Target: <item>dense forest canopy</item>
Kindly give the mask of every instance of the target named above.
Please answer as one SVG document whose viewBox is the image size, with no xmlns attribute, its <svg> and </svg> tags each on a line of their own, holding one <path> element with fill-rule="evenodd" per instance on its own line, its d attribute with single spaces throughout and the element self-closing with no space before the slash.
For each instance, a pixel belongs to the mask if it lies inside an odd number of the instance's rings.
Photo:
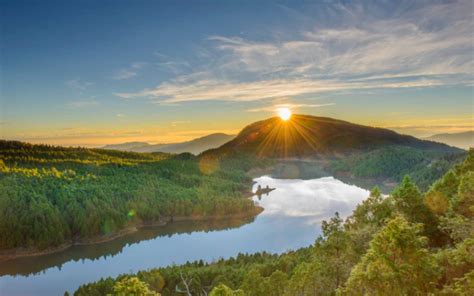
<svg viewBox="0 0 474 296">
<path fill-rule="evenodd" d="M 56 246 L 73 241 L 82 241 L 100 236 L 111 235 L 129 226 L 168 220 L 178 216 L 205 216 L 212 217 L 239 214 L 255 215 L 256 209 L 252 201 L 241 196 L 250 187 L 251 179 L 245 173 L 250 165 L 258 165 L 261 161 L 243 158 L 217 162 L 211 158 L 198 158 L 190 154 L 173 155 L 160 153 L 136 153 L 97 149 L 55 147 L 46 145 L 35 145 L 10 141 L 0 141 L 0 250 L 19 248 L 32 249 L 43 249 Z"/>
<path fill-rule="evenodd" d="M 467 153 L 461 152 L 447 153 L 438 151 L 426 150 L 422 150 L 414 148 L 401 146 L 389 146 L 364 153 L 351 155 L 347 157 L 335 160 L 330 163 L 328 170 L 336 175 L 343 174 L 349 174 L 352 178 L 367 179 L 376 179 L 382 181 L 387 180 L 398 183 L 402 181 L 404 176 L 408 175 L 421 189 L 426 190 L 436 180 L 442 177 L 453 165 L 462 161 L 465 157 Z"/>
<path fill-rule="evenodd" d="M 312 246 L 278 255 L 263 253 L 249 255 L 240 254 L 234 258 L 207 263 L 201 261 L 138 272 L 132 275 L 122 275 L 114 279 L 108 278 L 81 286 L 73 295 L 118 295 L 126 288 L 154 295 L 160 293 L 164 295 L 251 295 L 386 295 L 388 290 L 391 295 L 474 295 L 474 192 L 474 150 L 471 149 L 463 163 L 457 165 L 422 193 L 407 175 L 396 189 L 387 197 L 383 197 L 377 187 L 373 189 L 368 199 L 361 203 L 345 221 L 337 214 L 331 219 L 322 223 L 322 234 Z"/>
<path fill-rule="evenodd" d="M 168 221 L 177 216 L 194 217 L 210 217 L 247 214 L 252 216 L 258 212 L 252 201 L 239 197 L 250 188 L 251 179 L 247 173 L 250 169 L 268 166 L 276 161 L 255 154 L 229 150 L 221 151 L 211 150 L 197 157 L 187 153 L 176 155 L 161 153 L 138 153 L 99 149 L 57 147 L 48 145 L 35 145 L 19 142 L 1 140 L 0 148 L 0 250 L 11 250 L 21 248 L 26 250 L 50 248 L 73 242 L 89 242 L 100 237 L 112 236 L 132 226 Z M 348 173 L 357 177 L 367 177 L 380 176 L 400 181 L 404 174 L 409 174 L 422 189 L 446 172 L 463 154 L 456 151 L 432 150 L 424 151 L 417 148 L 397 146 L 388 146 L 361 154 L 354 154 L 331 160 L 328 171 L 332 173 Z"/>
</svg>

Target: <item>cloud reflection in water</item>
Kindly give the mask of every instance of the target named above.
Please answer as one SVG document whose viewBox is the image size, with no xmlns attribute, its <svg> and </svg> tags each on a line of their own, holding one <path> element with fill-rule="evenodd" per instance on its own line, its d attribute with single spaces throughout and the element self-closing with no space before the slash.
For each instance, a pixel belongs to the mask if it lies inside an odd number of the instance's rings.
<svg viewBox="0 0 474 296">
<path fill-rule="evenodd" d="M 260 215 L 273 216 L 308 217 L 308 223 L 313 224 L 332 217 L 336 211 L 343 217 L 349 215 L 356 205 L 361 202 L 369 196 L 370 192 L 366 190 L 353 185 L 346 184 L 332 177 L 327 177 L 309 180 L 292 179 L 276 179 L 266 176 L 262 176 L 253 180 L 256 182 L 253 189 L 254 193 L 259 184 L 264 189 L 267 185 L 271 188 L 277 188 L 266 195 L 265 193 L 260 200 L 255 195 L 254 200 L 266 210 Z"/>
</svg>

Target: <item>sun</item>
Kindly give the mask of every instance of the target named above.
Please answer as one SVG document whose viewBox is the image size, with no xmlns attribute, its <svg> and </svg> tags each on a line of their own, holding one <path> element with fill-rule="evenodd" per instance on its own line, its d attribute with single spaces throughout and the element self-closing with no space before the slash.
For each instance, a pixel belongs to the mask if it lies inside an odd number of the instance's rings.
<svg viewBox="0 0 474 296">
<path fill-rule="evenodd" d="M 284 121 L 286 121 L 290 119 L 292 114 L 291 110 L 289 108 L 283 107 L 284 108 L 279 108 L 278 107 L 277 112 L 280 118 Z"/>
</svg>

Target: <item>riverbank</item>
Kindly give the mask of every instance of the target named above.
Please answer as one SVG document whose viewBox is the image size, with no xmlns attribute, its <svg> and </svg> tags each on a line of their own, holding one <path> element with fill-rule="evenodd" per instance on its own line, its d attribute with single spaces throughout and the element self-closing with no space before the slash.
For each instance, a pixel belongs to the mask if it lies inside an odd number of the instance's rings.
<svg viewBox="0 0 474 296">
<path fill-rule="evenodd" d="M 263 207 L 255 206 L 252 211 L 242 212 L 226 215 L 193 216 L 180 216 L 168 217 L 165 219 L 161 219 L 157 221 L 143 221 L 135 225 L 130 225 L 122 229 L 111 234 L 98 236 L 93 238 L 70 241 L 55 247 L 42 250 L 34 249 L 28 249 L 20 248 L 7 250 L 0 252 L 0 262 L 3 262 L 24 257 L 31 257 L 47 255 L 64 251 L 71 247 L 81 245 L 89 245 L 106 243 L 133 233 L 144 227 L 158 227 L 168 225 L 175 222 L 190 221 L 214 221 L 229 219 L 238 219 L 257 216 L 263 211 Z"/>
</svg>

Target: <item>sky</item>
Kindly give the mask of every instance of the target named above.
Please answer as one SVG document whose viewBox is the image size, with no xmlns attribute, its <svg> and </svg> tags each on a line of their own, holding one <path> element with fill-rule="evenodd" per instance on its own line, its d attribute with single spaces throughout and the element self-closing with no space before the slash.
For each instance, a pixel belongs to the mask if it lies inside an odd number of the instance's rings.
<svg viewBox="0 0 474 296">
<path fill-rule="evenodd" d="M 288 107 L 295 113 L 338 118 L 356 123 L 393 129 L 402 133 L 423 137 L 438 133 L 474 130 L 474 9 L 472 0 L 462 1 L 200 1 L 105 0 L 101 1 L 17 1 L 2 0 L 1 5 L 0 64 L 0 138 L 60 145 L 100 146 L 107 144 L 135 141 L 158 143 L 180 142 L 215 132 L 234 134 L 250 123 L 273 116 L 277 107 Z"/>
</svg>

